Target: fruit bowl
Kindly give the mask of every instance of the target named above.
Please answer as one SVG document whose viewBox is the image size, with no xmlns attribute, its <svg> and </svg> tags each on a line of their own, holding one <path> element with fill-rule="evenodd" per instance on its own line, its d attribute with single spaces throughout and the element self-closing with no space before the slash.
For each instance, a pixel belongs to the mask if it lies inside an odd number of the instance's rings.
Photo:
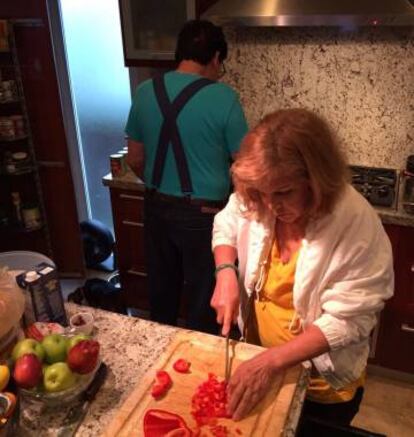
<svg viewBox="0 0 414 437">
<path fill-rule="evenodd" d="M 50 407 L 59 406 L 72 402 L 80 396 L 87 388 L 92 381 L 101 363 L 99 358 L 98 361 L 93 371 L 84 375 L 77 375 L 77 381 L 73 386 L 65 390 L 54 392 L 48 392 L 44 389 L 33 389 L 29 390 L 20 388 L 20 392 L 22 398 L 28 401 L 40 402 Z"/>
</svg>

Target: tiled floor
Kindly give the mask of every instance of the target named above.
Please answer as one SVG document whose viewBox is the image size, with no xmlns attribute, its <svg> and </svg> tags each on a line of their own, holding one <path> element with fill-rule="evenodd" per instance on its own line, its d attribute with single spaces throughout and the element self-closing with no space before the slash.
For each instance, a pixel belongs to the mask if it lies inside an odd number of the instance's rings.
<svg viewBox="0 0 414 437">
<path fill-rule="evenodd" d="M 86 278 L 82 279 L 61 279 L 60 282 L 63 296 L 64 300 L 67 300 L 67 296 L 85 283 L 86 280 L 92 278 L 98 278 L 107 280 L 112 273 L 105 272 L 101 271 L 88 269 L 86 273 Z"/>
<path fill-rule="evenodd" d="M 364 397 L 358 414 L 352 424 L 357 427 L 384 434 L 388 437 L 414 437 L 414 384 L 406 382 L 402 382 L 383 376 L 368 374 L 365 389 Z"/>
</svg>

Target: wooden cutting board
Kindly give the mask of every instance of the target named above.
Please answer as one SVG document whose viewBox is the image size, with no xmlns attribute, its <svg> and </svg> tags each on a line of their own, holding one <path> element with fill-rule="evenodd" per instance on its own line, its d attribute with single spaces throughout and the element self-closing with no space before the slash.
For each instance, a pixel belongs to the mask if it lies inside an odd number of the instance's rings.
<svg viewBox="0 0 414 437">
<path fill-rule="evenodd" d="M 220 379 L 224 378 L 225 364 L 225 342 L 223 338 L 200 333 L 183 331 L 177 334 L 166 351 L 138 384 L 116 414 L 103 436 L 111 437 L 143 436 L 143 418 L 147 410 L 153 408 L 165 410 L 181 415 L 191 429 L 195 429 L 195 422 L 191 415 L 191 399 L 197 387 L 208 378 L 209 371 L 216 374 Z M 219 424 L 225 425 L 233 436 L 237 436 L 236 427 L 240 430 L 243 436 L 281 436 L 285 427 L 297 383 L 303 371 L 302 366 L 298 366 L 287 371 L 277 377 L 267 395 L 253 411 L 250 415 L 241 421 L 235 422 L 230 419 L 220 419 Z M 257 346 L 231 341 L 232 373 L 240 363 L 254 356 L 264 349 Z M 173 385 L 166 396 L 159 400 L 153 399 L 150 393 L 156 371 L 162 369 L 168 371 L 173 380 Z M 183 358 L 191 362 L 191 371 L 187 374 L 179 374 L 171 367 L 178 358 Z M 203 427 L 203 435 L 210 435 L 207 427 Z"/>
</svg>

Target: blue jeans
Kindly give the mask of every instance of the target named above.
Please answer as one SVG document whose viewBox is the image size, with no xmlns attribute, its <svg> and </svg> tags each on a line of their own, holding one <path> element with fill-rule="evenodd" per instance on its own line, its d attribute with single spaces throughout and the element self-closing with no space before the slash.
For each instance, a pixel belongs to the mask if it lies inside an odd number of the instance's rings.
<svg viewBox="0 0 414 437">
<path fill-rule="evenodd" d="M 204 208 L 189 204 L 168 202 L 157 199 L 146 197 L 144 207 L 145 242 L 151 315 L 151 319 L 158 322 L 171 325 L 176 325 L 180 307 L 183 297 L 185 302 L 186 328 L 214 334 L 218 334 L 219 330 L 214 310 L 209 306 L 215 284 L 214 272 L 215 266 L 211 248 L 211 241 L 214 212 L 203 212 Z"/>
</svg>

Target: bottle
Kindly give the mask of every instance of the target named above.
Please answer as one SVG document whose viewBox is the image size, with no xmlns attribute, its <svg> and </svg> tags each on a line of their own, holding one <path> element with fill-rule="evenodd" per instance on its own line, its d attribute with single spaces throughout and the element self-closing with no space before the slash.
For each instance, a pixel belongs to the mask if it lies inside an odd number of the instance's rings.
<svg viewBox="0 0 414 437">
<path fill-rule="evenodd" d="M 125 160 L 125 156 L 122 154 L 113 154 L 111 155 L 110 156 L 110 165 L 112 176 L 112 177 L 117 178 L 124 176 L 126 172 Z"/>
<path fill-rule="evenodd" d="M 14 219 L 15 223 L 19 226 L 23 224 L 22 216 L 21 203 L 20 193 L 18 192 L 12 192 L 11 194 L 13 207 L 13 211 Z"/>
</svg>

